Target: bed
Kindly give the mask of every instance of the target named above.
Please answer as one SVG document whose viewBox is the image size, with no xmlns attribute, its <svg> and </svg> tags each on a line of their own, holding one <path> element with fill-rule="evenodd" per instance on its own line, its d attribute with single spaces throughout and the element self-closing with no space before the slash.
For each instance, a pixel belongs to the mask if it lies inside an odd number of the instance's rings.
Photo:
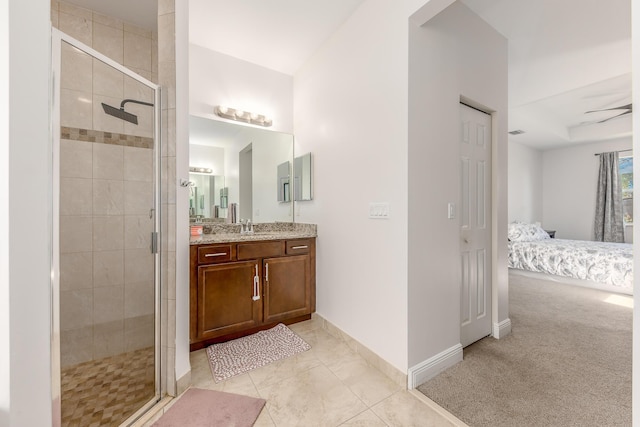
<svg viewBox="0 0 640 427">
<path fill-rule="evenodd" d="M 509 225 L 509 253 L 508 264 L 510 271 L 520 275 L 538 276 L 544 274 L 545 278 L 604 290 L 633 295 L 633 257 L 632 244 L 559 239 L 551 239 L 547 233 L 535 224 L 513 223 Z"/>
</svg>

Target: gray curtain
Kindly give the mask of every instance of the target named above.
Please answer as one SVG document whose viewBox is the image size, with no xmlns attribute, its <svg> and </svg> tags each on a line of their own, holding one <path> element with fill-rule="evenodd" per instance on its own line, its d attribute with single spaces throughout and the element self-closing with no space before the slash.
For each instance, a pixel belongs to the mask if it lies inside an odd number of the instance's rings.
<svg viewBox="0 0 640 427">
<path fill-rule="evenodd" d="M 595 223 L 595 241 L 618 242 L 624 242 L 624 229 L 622 207 L 622 194 L 619 174 L 618 157 L 618 152 L 600 153 L 600 162 L 597 192 Z"/>
</svg>

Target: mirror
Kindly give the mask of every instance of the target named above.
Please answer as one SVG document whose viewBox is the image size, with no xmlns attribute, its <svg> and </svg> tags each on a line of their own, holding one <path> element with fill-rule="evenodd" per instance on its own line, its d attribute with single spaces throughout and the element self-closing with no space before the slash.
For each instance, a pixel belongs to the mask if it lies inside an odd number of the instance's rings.
<svg viewBox="0 0 640 427">
<path fill-rule="evenodd" d="M 204 218 L 212 218 L 215 213 L 215 206 L 218 205 L 219 218 L 227 218 L 229 213 L 227 207 L 234 203 L 238 204 L 238 219 L 249 219 L 255 223 L 280 221 L 285 222 L 293 222 L 293 204 L 284 200 L 280 201 L 279 180 L 279 166 L 283 164 L 293 165 L 293 135 L 212 119 L 194 116 L 190 116 L 190 166 L 211 169 L 213 176 L 222 177 L 219 185 L 217 178 L 208 184 L 209 192 L 212 187 L 217 191 L 209 200 L 213 202 Z M 194 201 L 196 210 L 201 205 L 205 206 L 209 202 L 205 199 L 200 205 Z M 204 182 L 198 195 L 206 191 Z M 190 181 L 196 182 L 190 173 Z"/>
<path fill-rule="evenodd" d="M 291 169 L 289 160 L 279 165 L 278 164 L 277 173 L 278 180 L 277 182 L 278 188 L 277 193 L 278 195 L 277 200 L 280 202 L 290 202 L 290 169 Z"/>
<path fill-rule="evenodd" d="M 223 219 L 227 217 L 227 200 L 226 196 L 227 190 L 224 186 L 224 176 L 195 173 L 189 173 L 189 180 L 194 184 L 190 186 L 189 209 L 189 217 L 216 218 Z"/>
<path fill-rule="evenodd" d="M 312 200 L 312 184 L 311 180 L 312 174 L 312 164 L 311 153 L 310 153 L 294 158 L 294 201 L 307 201 Z"/>
</svg>

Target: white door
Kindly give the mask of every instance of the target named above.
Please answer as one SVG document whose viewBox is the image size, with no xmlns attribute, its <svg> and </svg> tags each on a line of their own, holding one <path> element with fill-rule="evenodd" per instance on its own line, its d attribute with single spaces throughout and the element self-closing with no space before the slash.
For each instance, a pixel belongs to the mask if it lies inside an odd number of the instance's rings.
<svg viewBox="0 0 640 427">
<path fill-rule="evenodd" d="M 472 108 L 460 103 L 461 119 L 460 146 L 461 198 L 460 203 L 461 271 L 461 343 L 464 347 L 490 334 L 491 330 L 491 176 L 491 115 Z"/>
</svg>

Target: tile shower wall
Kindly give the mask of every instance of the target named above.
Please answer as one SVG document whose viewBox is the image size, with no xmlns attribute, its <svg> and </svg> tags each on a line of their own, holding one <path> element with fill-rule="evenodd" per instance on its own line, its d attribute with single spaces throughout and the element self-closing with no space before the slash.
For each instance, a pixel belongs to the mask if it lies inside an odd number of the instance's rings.
<svg viewBox="0 0 640 427">
<path fill-rule="evenodd" d="M 153 103 L 153 93 L 150 89 L 99 61 L 63 43 L 61 86 L 61 105 L 60 242 L 61 366 L 67 366 L 151 346 L 154 342 L 154 289 L 153 258 L 149 251 L 152 222 L 149 216 L 153 192 L 153 109 L 146 106 L 127 104 L 127 110 L 139 116 L 138 126 L 107 115 L 102 110 L 102 101 L 117 108 L 125 97 Z M 157 38 L 154 33 L 70 4 L 54 2 L 52 6 L 52 21 L 59 29 L 152 81 L 157 81 Z"/>
</svg>

